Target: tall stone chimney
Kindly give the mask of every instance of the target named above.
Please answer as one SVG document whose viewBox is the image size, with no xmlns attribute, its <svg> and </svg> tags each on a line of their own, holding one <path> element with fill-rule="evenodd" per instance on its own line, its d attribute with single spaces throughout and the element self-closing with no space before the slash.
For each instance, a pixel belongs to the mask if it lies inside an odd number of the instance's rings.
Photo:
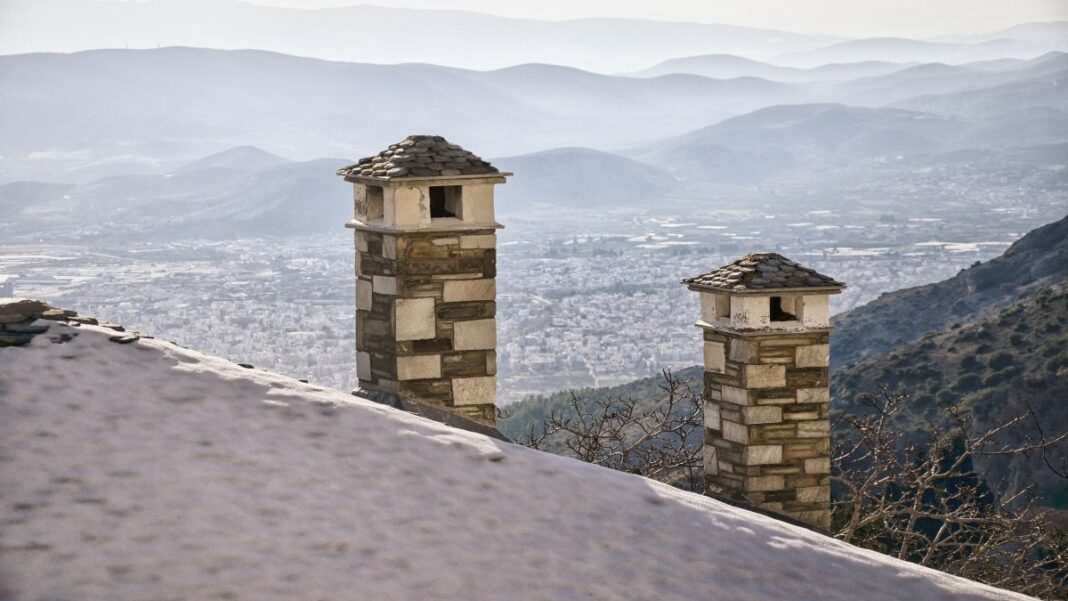
<svg viewBox="0 0 1068 601">
<path fill-rule="evenodd" d="M 829 317 L 829 295 L 840 293 L 845 285 L 775 253 L 754 253 L 713 271 L 683 281 L 690 289 L 700 293 L 701 318 L 696 325 L 702 329 L 704 341 L 704 468 L 707 493 L 745 499 L 757 505 L 795 517 L 804 522 L 826 529 L 830 527 L 829 337 L 832 330 Z"/>
<path fill-rule="evenodd" d="M 413 135 L 377 154 L 337 172 L 354 185 L 355 218 L 346 225 L 356 231 L 356 336 L 358 388 L 354 394 L 462 426 L 473 422 L 494 430 L 496 418 L 496 326 L 495 322 L 496 230 L 503 227 L 494 220 L 494 185 L 506 182 L 506 176 L 484 160 L 439 136 Z"/>
</svg>

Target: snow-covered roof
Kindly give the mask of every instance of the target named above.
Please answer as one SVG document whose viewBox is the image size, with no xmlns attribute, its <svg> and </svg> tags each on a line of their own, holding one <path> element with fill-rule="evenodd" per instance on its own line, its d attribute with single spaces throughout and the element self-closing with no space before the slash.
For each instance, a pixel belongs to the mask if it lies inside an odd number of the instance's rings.
<svg viewBox="0 0 1068 601">
<path fill-rule="evenodd" d="M 307 599 L 358 600 L 465 599 L 745 600 L 1024 599 L 1012 594 L 879 555 L 800 528 L 659 483 L 462 431 L 338 392 L 126 332 L 83 323 L 76 326 L 57 316 L 22 346 L 0 348 L 0 599 Z"/>
</svg>

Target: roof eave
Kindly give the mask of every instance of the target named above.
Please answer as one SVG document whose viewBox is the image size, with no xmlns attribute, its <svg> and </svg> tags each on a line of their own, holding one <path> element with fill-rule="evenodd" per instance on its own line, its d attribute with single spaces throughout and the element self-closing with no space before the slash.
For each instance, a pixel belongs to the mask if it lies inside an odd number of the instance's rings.
<svg viewBox="0 0 1068 601">
<path fill-rule="evenodd" d="M 705 286 L 684 281 L 683 283 L 687 285 L 688 289 L 699 292 L 714 292 L 726 294 L 751 295 L 775 293 L 815 293 L 838 294 L 847 288 L 844 284 L 840 285 L 772 288 L 750 289 L 740 289 Z"/>
<path fill-rule="evenodd" d="M 354 183 L 386 184 L 399 183 L 407 183 L 423 181 L 475 180 L 482 179 L 491 179 L 499 183 L 504 183 L 507 177 L 513 176 L 512 172 L 498 172 L 479 174 L 424 176 L 387 177 L 352 175 L 338 172 L 347 182 Z"/>
</svg>

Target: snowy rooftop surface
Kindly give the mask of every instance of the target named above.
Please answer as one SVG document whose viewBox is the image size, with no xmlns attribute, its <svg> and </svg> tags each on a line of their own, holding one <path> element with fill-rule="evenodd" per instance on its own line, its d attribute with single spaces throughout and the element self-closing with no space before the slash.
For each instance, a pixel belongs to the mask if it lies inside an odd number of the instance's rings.
<svg viewBox="0 0 1068 601">
<path fill-rule="evenodd" d="M 497 441 L 265 371 L 251 369 L 157 340 L 141 339 L 124 345 L 108 341 L 116 332 L 102 327 L 38 320 L 51 328 L 24 346 L 0 348 L 0 599 L 98 599 L 401 600 L 424 599 L 503 600 L 857 600 L 1021 599 L 1025 598 L 905 563 L 656 482 Z"/>
</svg>

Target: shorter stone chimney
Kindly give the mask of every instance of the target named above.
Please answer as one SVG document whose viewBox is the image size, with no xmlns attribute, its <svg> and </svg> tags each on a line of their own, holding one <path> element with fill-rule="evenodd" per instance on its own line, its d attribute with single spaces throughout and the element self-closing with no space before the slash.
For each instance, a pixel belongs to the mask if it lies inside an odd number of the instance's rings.
<svg viewBox="0 0 1068 601">
<path fill-rule="evenodd" d="M 829 317 L 829 295 L 840 293 L 845 285 L 775 253 L 754 253 L 713 271 L 682 281 L 691 289 L 700 293 L 701 319 L 695 324 L 703 330 L 705 426 L 703 461 L 707 494 L 738 498 L 827 530 L 830 526 L 829 336 L 832 330 Z"/>
</svg>

